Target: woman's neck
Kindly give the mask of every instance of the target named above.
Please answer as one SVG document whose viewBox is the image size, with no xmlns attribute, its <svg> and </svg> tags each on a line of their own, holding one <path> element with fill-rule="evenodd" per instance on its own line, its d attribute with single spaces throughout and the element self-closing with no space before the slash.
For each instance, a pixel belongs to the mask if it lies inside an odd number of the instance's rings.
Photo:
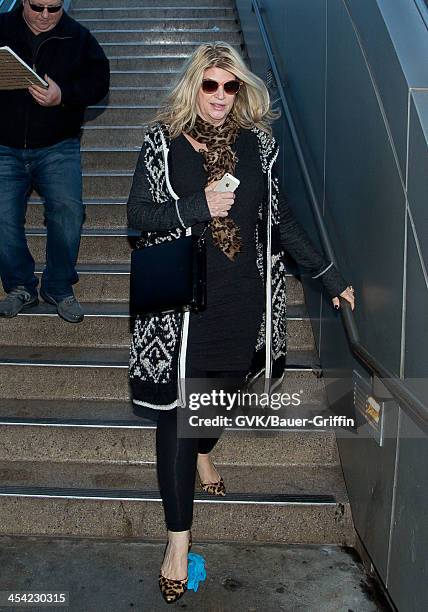
<svg viewBox="0 0 428 612">
<path fill-rule="evenodd" d="M 201 143 L 196 140 L 192 137 L 186 133 L 182 132 L 186 138 L 197 152 L 199 152 L 201 148 L 202 149 L 206 151 L 209 149 L 205 143 Z"/>
</svg>

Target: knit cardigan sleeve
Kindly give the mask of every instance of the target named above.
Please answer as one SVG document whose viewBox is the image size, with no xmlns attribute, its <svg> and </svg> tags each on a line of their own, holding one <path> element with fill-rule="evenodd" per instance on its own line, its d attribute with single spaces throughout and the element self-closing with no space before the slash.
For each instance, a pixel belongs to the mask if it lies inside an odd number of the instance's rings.
<svg viewBox="0 0 428 612">
<path fill-rule="evenodd" d="M 178 228 L 185 229 L 199 223 L 211 220 L 211 216 L 208 206 L 204 189 L 177 200 L 172 198 L 159 203 L 154 200 L 146 166 L 146 153 L 145 146 L 143 143 L 134 174 L 131 189 L 127 204 L 128 227 L 139 230 L 152 232 L 170 230 Z"/>
<path fill-rule="evenodd" d="M 338 296 L 345 290 L 348 285 L 332 262 L 328 262 L 318 251 L 313 245 L 306 232 L 296 219 L 291 209 L 282 194 L 280 192 L 279 199 L 280 229 L 281 243 L 284 250 L 290 254 L 297 263 L 308 270 L 314 279 L 318 278 L 323 284 L 330 297 L 334 297 Z M 273 173 L 276 173 L 274 165 Z"/>
</svg>

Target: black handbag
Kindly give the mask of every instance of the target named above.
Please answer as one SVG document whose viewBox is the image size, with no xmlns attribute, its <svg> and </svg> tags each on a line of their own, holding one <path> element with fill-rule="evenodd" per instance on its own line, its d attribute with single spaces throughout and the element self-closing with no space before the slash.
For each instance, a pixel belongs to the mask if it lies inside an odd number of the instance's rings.
<svg viewBox="0 0 428 612">
<path fill-rule="evenodd" d="M 130 312 L 131 316 L 160 314 L 171 311 L 186 311 L 199 312 L 206 309 L 206 249 L 205 234 L 208 226 L 206 226 L 200 235 L 191 235 L 134 250 L 131 255 L 130 296 Z"/>
</svg>

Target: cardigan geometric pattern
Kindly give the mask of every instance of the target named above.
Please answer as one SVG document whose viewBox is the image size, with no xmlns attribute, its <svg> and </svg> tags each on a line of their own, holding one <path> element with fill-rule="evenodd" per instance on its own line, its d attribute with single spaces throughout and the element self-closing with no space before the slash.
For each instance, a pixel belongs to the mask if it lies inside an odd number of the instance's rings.
<svg viewBox="0 0 428 612">
<path fill-rule="evenodd" d="M 258 376 L 267 367 L 272 377 L 281 377 L 285 368 L 286 342 L 286 303 L 284 254 L 279 237 L 279 183 L 276 177 L 272 178 L 272 166 L 278 154 L 278 148 L 274 139 L 257 128 L 252 128 L 258 140 L 261 165 L 265 177 L 268 197 L 267 201 L 260 202 L 258 221 L 255 233 L 258 270 L 265 284 L 267 302 L 256 344 L 248 379 Z M 159 409 L 172 409 L 180 403 L 178 396 L 178 367 L 180 351 L 185 349 L 182 333 L 184 315 L 180 313 L 168 313 L 158 316 L 136 317 L 132 338 L 129 367 L 130 382 L 134 401 L 139 404 Z M 169 139 L 166 126 L 154 124 L 147 131 L 144 138 L 144 167 L 154 207 L 171 199 L 166 160 Z M 146 232 L 137 244 L 138 248 L 176 239 L 185 234 L 185 228 L 177 229 L 159 232 Z M 266 357 L 266 345 L 269 353 Z"/>
</svg>

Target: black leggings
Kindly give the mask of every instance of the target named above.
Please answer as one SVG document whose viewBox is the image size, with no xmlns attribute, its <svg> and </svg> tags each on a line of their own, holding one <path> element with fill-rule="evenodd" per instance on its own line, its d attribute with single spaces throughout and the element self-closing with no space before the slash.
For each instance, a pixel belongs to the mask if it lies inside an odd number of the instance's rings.
<svg viewBox="0 0 428 612">
<path fill-rule="evenodd" d="M 198 453 L 207 454 L 213 449 L 219 438 L 189 438 L 177 437 L 177 408 L 170 410 L 160 411 L 157 423 L 156 438 L 157 466 L 159 486 L 163 503 L 167 528 L 172 531 L 182 531 L 190 529 L 193 516 L 193 504 L 197 457 Z M 227 392 L 237 390 L 245 378 L 246 372 L 242 371 L 212 372 L 193 370 L 187 375 L 196 378 L 234 379 L 232 385 L 227 385 Z M 218 388 L 218 385 L 213 384 L 213 388 Z"/>
</svg>

